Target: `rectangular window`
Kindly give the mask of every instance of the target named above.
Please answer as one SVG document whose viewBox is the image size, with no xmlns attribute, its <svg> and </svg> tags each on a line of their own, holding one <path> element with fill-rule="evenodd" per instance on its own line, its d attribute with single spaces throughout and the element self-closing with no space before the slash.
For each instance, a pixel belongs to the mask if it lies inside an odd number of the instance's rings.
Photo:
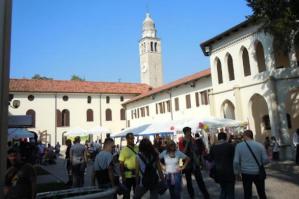
<svg viewBox="0 0 299 199">
<path fill-rule="evenodd" d="M 178 111 L 179 109 L 179 98 L 177 98 L 179 97 L 175 98 L 175 111 Z"/>
<path fill-rule="evenodd" d="M 131 110 L 131 119 L 133 119 L 133 110 Z"/>
<path fill-rule="evenodd" d="M 146 111 L 148 117 L 149 115 L 149 106 L 146 106 Z"/>
<path fill-rule="evenodd" d="M 201 95 L 201 101 L 203 105 L 208 105 L 209 104 L 208 93 L 207 91 L 204 91 L 200 93 Z"/>
<path fill-rule="evenodd" d="M 158 111 L 158 103 L 156 103 L 156 114 L 160 113 Z"/>
<path fill-rule="evenodd" d="M 195 94 L 196 107 L 199 107 L 200 104 L 199 99 L 199 93 L 197 91 Z"/>
<path fill-rule="evenodd" d="M 141 117 L 145 117 L 145 108 L 143 106 L 141 109 Z"/>
<path fill-rule="evenodd" d="M 166 100 L 167 108 L 167 112 L 171 112 L 171 104 L 169 99 L 167 102 Z"/>
<path fill-rule="evenodd" d="M 186 107 L 187 109 L 191 108 L 191 100 L 190 95 L 186 95 Z"/>
<path fill-rule="evenodd" d="M 141 117 L 140 116 L 140 112 L 138 107 L 137 109 L 137 118 Z"/>
<path fill-rule="evenodd" d="M 162 115 L 163 111 L 163 105 L 161 101 L 159 104 L 159 110 L 161 111 L 159 111 Z"/>
</svg>

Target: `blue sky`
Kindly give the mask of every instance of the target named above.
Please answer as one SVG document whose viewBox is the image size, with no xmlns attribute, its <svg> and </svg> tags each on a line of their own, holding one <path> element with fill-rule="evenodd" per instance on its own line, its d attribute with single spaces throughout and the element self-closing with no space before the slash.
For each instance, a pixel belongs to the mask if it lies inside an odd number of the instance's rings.
<svg viewBox="0 0 299 199">
<path fill-rule="evenodd" d="M 207 1 L 199 0 L 13 0 L 11 63 L 11 78 L 31 78 L 34 74 L 38 74 L 56 79 L 70 79 L 73 73 L 90 81 L 106 81 L 139 82 L 139 59 L 138 42 L 141 37 L 142 24 L 148 7 L 152 17 L 155 22 L 158 34 L 162 41 L 162 57 L 164 69 L 164 82 L 167 83 L 209 67 L 209 58 L 204 56 L 199 46 L 200 43 L 243 21 L 251 12 L 246 5 L 246 0 L 211 0 Z"/>
</svg>

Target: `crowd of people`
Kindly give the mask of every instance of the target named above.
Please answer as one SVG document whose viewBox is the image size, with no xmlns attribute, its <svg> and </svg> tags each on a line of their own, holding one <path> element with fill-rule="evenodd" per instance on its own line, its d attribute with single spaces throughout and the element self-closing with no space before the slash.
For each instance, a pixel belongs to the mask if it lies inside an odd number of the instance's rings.
<svg viewBox="0 0 299 199">
<path fill-rule="evenodd" d="M 181 198 L 182 186 L 182 177 L 185 176 L 188 191 L 190 198 L 195 198 L 195 194 L 192 182 L 192 175 L 193 175 L 202 194 L 204 199 L 209 199 L 210 195 L 203 179 L 202 174 L 202 170 L 207 162 L 210 175 L 216 182 L 220 184 L 221 189 L 220 198 L 229 199 L 235 196 L 234 190 L 236 178 L 242 179 L 245 199 L 252 197 L 252 184 L 254 183 L 260 198 L 266 198 L 265 185 L 265 180 L 263 165 L 268 163 L 269 161 L 266 151 L 263 145 L 253 140 L 253 132 L 247 129 L 243 134 L 243 141 L 238 144 L 231 143 L 227 136 L 227 133 L 222 132 L 218 133 L 218 142 L 211 147 L 209 153 L 203 141 L 198 134 L 193 138 L 190 127 L 183 128 L 184 137 L 177 143 L 170 139 L 162 140 L 158 135 L 155 139 L 153 143 L 147 138 L 143 138 L 137 147 L 134 140 L 135 138 L 131 132 L 126 135 L 127 146 L 122 148 L 119 153 L 115 151 L 115 144 L 113 139 L 108 138 L 104 141 L 103 150 L 99 152 L 95 158 L 93 168 L 94 180 L 99 187 L 118 187 L 118 193 L 123 194 L 123 199 L 129 199 L 133 190 L 134 194 L 133 199 L 140 199 L 148 191 L 151 199 L 157 198 L 168 189 L 170 194 L 170 198 L 175 199 Z"/>
<path fill-rule="evenodd" d="M 193 175 L 204 199 L 209 199 L 210 195 L 202 175 L 202 169 L 208 169 L 210 177 L 221 186 L 220 199 L 235 199 L 235 180 L 242 180 L 245 199 L 252 198 L 252 184 L 255 184 L 260 199 L 267 198 L 265 188 L 266 173 L 264 167 L 270 160 L 279 160 L 279 144 L 275 137 L 267 137 L 263 145 L 253 140 L 253 131 L 245 130 L 240 137 L 233 138 L 229 133 L 219 132 L 215 143 L 206 144 L 198 133 L 193 136 L 190 128 L 186 126 L 183 130 L 184 135 L 176 143 L 169 137 L 162 137 L 156 135 L 153 142 L 145 136 L 137 145 L 133 134 L 129 132 L 126 136 L 127 145 L 121 149 L 110 137 L 106 138 L 102 145 L 101 141 L 82 144 L 79 136 L 75 138 L 73 143 L 70 139 L 66 140 L 66 149 L 65 154 L 67 171 L 69 179 L 67 184 L 71 187 L 84 187 L 84 176 L 88 161 L 92 161 L 93 166 L 92 179 L 92 184 L 104 188 L 113 187 L 117 188 L 117 192 L 113 198 L 117 198 L 117 194 L 122 194 L 124 199 L 130 199 L 133 191 L 133 198 L 138 199 L 143 197 L 145 193 L 149 192 L 150 198 L 155 199 L 168 190 L 171 199 L 181 199 L 182 185 L 182 180 L 185 176 L 189 198 L 195 198 L 195 193 L 192 182 Z M 5 179 L 5 191 L 6 198 L 34 198 L 36 191 L 36 175 L 32 164 L 55 164 L 55 158 L 60 155 L 60 146 L 59 142 L 54 147 L 37 142 L 29 141 L 30 142 L 9 143 L 8 158 L 8 169 Z M 299 128 L 294 135 L 293 142 L 296 147 L 296 163 L 299 164 Z"/>
</svg>

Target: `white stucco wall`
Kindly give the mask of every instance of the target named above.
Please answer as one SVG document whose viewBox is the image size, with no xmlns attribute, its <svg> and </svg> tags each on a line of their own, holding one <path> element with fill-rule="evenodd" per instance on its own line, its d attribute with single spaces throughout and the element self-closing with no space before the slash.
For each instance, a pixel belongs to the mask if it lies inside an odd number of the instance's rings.
<svg viewBox="0 0 299 199">
<path fill-rule="evenodd" d="M 223 101 L 228 100 L 234 103 L 236 119 L 250 122 L 249 123 L 249 127 L 255 131 L 251 112 L 250 99 L 256 94 L 261 95 L 266 101 L 269 113 L 271 124 L 271 134 L 278 137 L 282 136 L 278 133 L 286 134 L 286 121 L 284 107 L 287 102 L 282 96 L 288 96 L 288 94 L 291 90 L 290 85 L 295 85 L 291 89 L 298 87 L 298 83 L 299 77 L 298 68 L 288 68 L 276 69 L 278 63 L 274 60 L 279 60 L 273 50 L 271 36 L 262 32 L 257 32 L 258 26 L 247 26 L 249 27 L 239 29 L 238 31 L 231 34 L 212 44 L 212 51 L 210 57 L 211 68 L 213 87 L 213 92 L 211 96 L 213 99 L 212 109 L 215 116 L 223 116 L 222 109 Z M 266 71 L 258 73 L 258 65 L 256 57 L 255 45 L 257 41 L 261 42 L 264 50 L 266 69 Z M 248 50 L 251 73 L 248 77 L 244 75 L 243 63 L 241 51 L 244 47 Z M 234 69 L 235 80 L 229 81 L 229 76 L 226 58 L 228 53 L 232 56 Z M 218 78 L 216 62 L 217 57 L 221 62 L 222 67 L 223 83 L 221 84 L 218 83 Z M 264 107 L 253 107 L 264 112 Z M 293 129 L 288 130 L 293 132 Z"/>
<path fill-rule="evenodd" d="M 198 92 L 205 91 L 211 89 L 211 77 L 206 77 L 200 79 L 195 82 L 195 86 L 191 88 L 191 83 L 183 84 L 177 87 L 174 87 L 166 91 L 163 91 L 125 105 L 128 117 L 130 121 L 130 125 L 131 127 L 156 121 L 165 121 L 176 120 L 185 118 L 205 116 L 210 116 L 210 105 L 202 105 L 200 100 L 200 106 L 196 107 L 195 97 L 195 93 Z M 149 110 L 150 114 L 149 116 L 141 117 L 132 119 L 131 115 L 131 111 L 138 108 L 144 107 L 149 105 Z M 162 114 L 160 113 L 156 114 L 156 103 L 167 101 L 167 100 L 171 100 L 172 112 L 167 112 L 167 106 L 166 108 L 166 112 Z M 189 109 L 186 108 L 186 95 L 190 94 L 191 104 L 191 108 Z M 175 109 L 175 98 L 179 98 L 179 109 L 177 112 Z M 201 99 L 200 94 L 199 97 Z"/>
<path fill-rule="evenodd" d="M 20 107 L 14 108 L 10 107 L 9 112 L 13 115 L 25 115 L 29 109 L 33 109 L 36 114 L 36 127 L 31 130 L 38 131 L 46 131 L 50 136 L 49 142 L 53 145 L 55 142 L 55 132 L 57 135 L 56 141 L 62 143 L 62 136 L 63 132 L 79 127 L 83 129 L 89 130 L 98 126 L 102 126 L 109 129 L 113 132 L 117 132 L 126 127 L 126 120 L 120 120 L 120 109 L 123 108 L 121 104 L 127 100 L 131 99 L 135 95 L 131 94 L 100 94 L 78 93 L 60 93 L 56 94 L 40 93 L 26 93 L 14 92 L 10 93 L 15 95 L 13 100 L 20 100 Z M 70 113 L 70 127 L 56 127 L 56 121 L 55 117 L 56 109 L 62 110 L 67 109 Z M 105 116 L 105 111 L 108 107 L 112 110 L 112 121 L 106 121 Z M 87 121 L 87 109 L 93 109 L 93 121 Z M 34 95 L 34 101 L 28 101 L 28 95 Z M 88 95 L 92 97 L 91 103 L 87 103 L 87 99 Z M 110 96 L 110 103 L 106 104 L 106 96 Z M 69 97 L 68 101 L 63 101 L 63 96 L 65 95 Z M 99 135 L 98 138 L 105 138 L 107 135 Z M 119 100 L 122 95 L 124 97 L 124 101 Z"/>
</svg>

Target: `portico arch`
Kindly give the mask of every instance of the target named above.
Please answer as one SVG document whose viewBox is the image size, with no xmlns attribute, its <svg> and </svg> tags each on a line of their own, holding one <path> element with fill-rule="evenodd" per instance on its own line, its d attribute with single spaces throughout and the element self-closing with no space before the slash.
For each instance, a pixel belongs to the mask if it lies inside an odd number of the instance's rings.
<svg viewBox="0 0 299 199">
<path fill-rule="evenodd" d="M 288 116 L 287 117 L 288 129 L 290 136 L 291 139 L 292 137 L 292 136 L 295 131 L 295 130 L 299 128 L 299 88 L 296 89 L 291 91 L 290 91 L 285 103 L 286 110 L 286 114 L 290 115 Z"/>
<path fill-rule="evenodd" d="M 231 119 L 235 119 L 235 107 L 231 101 L 229 100 L 225 100 L 222 104 L 221 109 L 222 115 L 224 118 Z"/>
<path fill-rule="evenodd" d="M 269 112 L 268 105 L 264 97 L 259 94 L 255 94 L 250 98 L 249 103 L 249 126 L 253 131 L 255 134 L 255 139 L 258 141 L 263 142 L 266 136 L 270 136 L 271 134 L 271 125 L 269 116 Z"/>
</svg>

